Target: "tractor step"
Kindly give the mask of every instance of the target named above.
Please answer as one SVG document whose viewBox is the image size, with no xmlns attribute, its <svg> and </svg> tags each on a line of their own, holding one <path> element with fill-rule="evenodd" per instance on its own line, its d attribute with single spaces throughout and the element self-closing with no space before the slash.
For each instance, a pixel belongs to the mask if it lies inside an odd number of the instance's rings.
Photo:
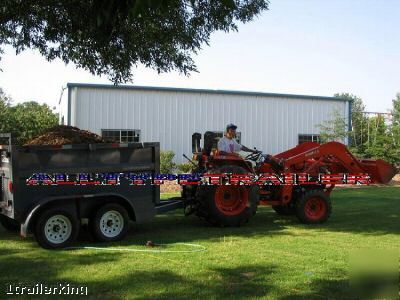
<svg viewBox="0 0 400 300">
<path fill-rule="evenodd" d="M 165 213 L 176 209 L 183 208 L 183 202 L 182 198 L 178 197 L 174 197 L 167 200 L 161 200 L 159 204 L 156 205 L 156 213 L 159 214 Z"/>
</svg>

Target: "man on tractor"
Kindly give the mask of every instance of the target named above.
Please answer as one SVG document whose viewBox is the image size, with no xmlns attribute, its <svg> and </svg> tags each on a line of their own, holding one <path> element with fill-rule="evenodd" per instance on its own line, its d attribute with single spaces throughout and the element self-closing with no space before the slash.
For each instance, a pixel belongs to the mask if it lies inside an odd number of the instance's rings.
<svg viewBox="0 0 400 300">
<path fill-rule="evenodd" d="M 221 155 L 228 155 L 241 156 L 237 152 L 241 151 L 250 152 L 254 154 L 260 154 L 259 150 L 253 150 L 245 146 L 238 143 L 235 138 L 236 136 L 236 132 L 237 126 L 231 123 L 226 126 L 226 131 L 224 137 L 221 138 L 218 143 L 218 153 Z M 272 165 L 274 170 L 281 170 L 283 166 L 283 159 L 277 159 L 268 154 L 264 156 L 264 162 Z M 244 159 L 248 160 L 252 160 L 258 157 L 255 157 L 250 154 Z"/>
<path fill-rule="evenodd" d="M 253 150 L 245 146 L 238 143 L 235 139 L 237 126 L 231 123 L 226 126 L 226 131 L 224 137 L 221 138 L 218 143 L 218 151 L 220 155 L 238 155 L 236 152 L 242 151 L 255 153 L 259 152 L 257 150 Z"/>
</svg>

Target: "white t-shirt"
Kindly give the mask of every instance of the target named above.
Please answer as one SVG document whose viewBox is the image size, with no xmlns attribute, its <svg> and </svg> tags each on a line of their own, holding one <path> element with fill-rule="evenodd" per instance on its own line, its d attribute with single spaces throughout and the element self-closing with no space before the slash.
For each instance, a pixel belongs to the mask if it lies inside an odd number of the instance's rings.
<svg viewBox="0 0 400 300">
<path fill-rule="evenodd" d="M 239 144 L 236 140 L 237 139 L 229 139 L 225 136 L 221 138 L 218 143 L 218 149 L 219 151 L 223 151 L 229 153 L 237 152 L 241 150 L 242 149 L 242 145 Z"/>
</svg>

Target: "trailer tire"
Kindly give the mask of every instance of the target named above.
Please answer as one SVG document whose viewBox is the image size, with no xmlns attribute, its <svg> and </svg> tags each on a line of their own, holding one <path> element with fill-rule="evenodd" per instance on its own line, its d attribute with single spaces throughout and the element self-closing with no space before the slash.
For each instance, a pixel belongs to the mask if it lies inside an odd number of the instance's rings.
<svg viewBox="0 0 400 300">
<path fill-rule="evenodd" d="M 14 233 L 19 231 L 20 229 L 20 223 L 15 220 L 14 220 L 3 215 L 0 215 L 0 223 L 4 229 L 5 229 L 10 232 L 14 232 Z"/>
<path fill-rule="evenodd" d="M 75 214 L 68 210 L 58 207 L 52 207 L 42 212 L 40 216 L 38 217 L 35 228 L 35 237 L 39 245 L 47 249 L 57 249 L 66 247 L 73 243 L 77 238 L 79 231 L 79 222 Z"/>
<path fill-rule="evenodd" d="M 313 190 L 305 193 L 296 203 L 296 214 L 299 220 L 303 223 L 308 224 L 312 224 L 323 223 L 327 221 L 330 216 L 332 209 L 331 201 L 329 196 L 322 191 L 318 190 Z"/>
<path fill-rule="evenodd" d="M 109 242 L 122 240 L 126 235 L 129 229 L 129 215 L 127 211 L 124 207 L 119 204 L 115 203 L 110 203 L 103 206 L 98 209 L 93 217 L 90 221 L 90 227 L 94 237 L 97 241 L 104 242 Z"/>
<path fill-rule="evenodd" d="M 273 205 L 272 207 L 275 212 L 279 215 L 292 215 L 296 214 L 296 208 L 292 205 Z"/>
<path fill-rule="evenodd" d="M 236 186 L 222 185 L 216 186 L 199 186 L 197 193 L 197 197 L 199 204 L 197 215 L 205 220 L 212 225 L 221 227 L 230 226 L 240 226 L 248 222 L 256 213 L 259 200 L 259 187 L 254 185 L 250 186 L 238 185 Z M 226 173 L 246 174 L 247 172 L 243 168 L 236 166 L 224 166 L 212 172 L 217 174 Z"/>
</svg>

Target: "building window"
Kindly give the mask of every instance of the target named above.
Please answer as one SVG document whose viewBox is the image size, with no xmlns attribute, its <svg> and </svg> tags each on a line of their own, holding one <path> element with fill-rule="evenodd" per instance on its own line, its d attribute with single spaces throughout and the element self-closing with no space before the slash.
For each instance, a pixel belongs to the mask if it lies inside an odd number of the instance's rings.
<svg viewBox="0 0 400 300">
<path fill-rule="evenodd" d="M 300 134 L 298 137 L 298 144 L 301 144 L 305 142 L 315 142 L 319 143 L 320 141 L 320 135 L 312 134 Z"/>
<path fill-rule="evenodd" d="M 125 143 L 132 142 L 140 142 L 141 139 L 140 130 L 110 130 L 106 129 L 108 130 L 102 130 L 102 137 L 106 140 L 117 142 Z"/>
</svg>

